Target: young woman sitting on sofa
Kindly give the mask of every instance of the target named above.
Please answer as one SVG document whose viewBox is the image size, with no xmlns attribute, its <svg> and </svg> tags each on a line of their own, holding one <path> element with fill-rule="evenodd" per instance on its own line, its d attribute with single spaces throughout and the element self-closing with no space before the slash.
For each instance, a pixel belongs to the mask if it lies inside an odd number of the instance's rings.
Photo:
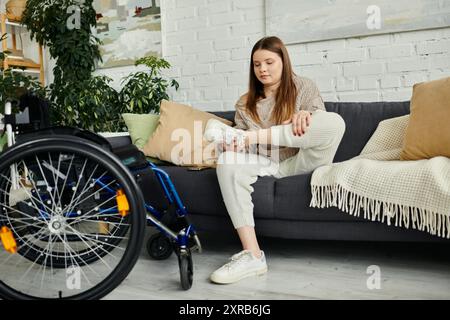
<svg viewBox="0 0 450 320">
<path fill-rule="evenodd" d="M 208 121 L 205 132 L 205 138 L 221 145 L 222 152 L 219 157 L 216 169 L 222 195 L 228 212 L 242 244 L 243 250 L 232 256 L 230 261 L 212 273 L 209 279 L 213 282 L 222 284 L 235 282 L 250 276 L 267 273 L 267 266 L 264 253 L 260 248 L 256 237 L 251 194 L 253 190 L 252 185 L 261 176 L 272 176 L 279 178 L 309 172 L 320 166 L 331 163 L 345 130 L 345 123 L 337 113 L 326 112 L 319 90 L 312 80 L 298 76 L 294 73 L 286 47 L 278 37 L 264 37 L 255 44 L 252 50 L 250 60 L 249 90 L 236 103 L 235 127 L 231 128 L 216 120 Z"/>
</svg>

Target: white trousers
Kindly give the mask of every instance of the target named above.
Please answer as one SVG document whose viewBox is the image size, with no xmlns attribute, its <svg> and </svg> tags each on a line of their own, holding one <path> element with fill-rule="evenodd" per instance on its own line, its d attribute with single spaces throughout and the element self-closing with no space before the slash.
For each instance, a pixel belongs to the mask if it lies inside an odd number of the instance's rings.
<svg viewBox="0 0 450 320">
<path fill-rule="evenodd" d="M 345 123 L 340 114 L 318 110 L 312 114 L 312 120 L 307 132 L 301 136 L 294 136 L 292 129 L 292 124 L 280 125 L 271 127 L 272 145 L 301 148 L 298 154 L 279 163 L 273 161 L 261 155 L 247 153 L 225 152 L 219 156 L 216 172 L 225 205 L 235 228 L 246 226 L 254 226 L 253 207 L 251 194 L 254 190 L 252 186 L 259 176 L 272 176 L 279 178 L 311 172 L 318 167 L 332 163 L 334 157 L 345 130 Z"/>
</svg>

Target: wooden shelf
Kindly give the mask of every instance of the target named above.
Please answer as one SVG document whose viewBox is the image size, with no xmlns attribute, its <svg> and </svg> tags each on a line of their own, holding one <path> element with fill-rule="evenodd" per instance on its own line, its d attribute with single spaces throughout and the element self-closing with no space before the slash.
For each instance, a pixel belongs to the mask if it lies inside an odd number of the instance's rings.
<svg viewBox="0 0 450 320">
<path fill-rule="evenodd" d="M 37 69 L 24 69 L 10 68 L 11 71 L 14 72 L 28 73 L 33 74 L 40 74 L 40 71 Z"/>
<path fill-rule="evenodd" d="M 41 67 L 41 65 L 35 62 L 30 59 L 25 58 L 23 59 L 19 59 L 7 58 L 8 61 L 7 62 L 10 67 L 19 67 L 36 69 L 40 69 Z"/>
<path fill-rule="evenodd" d="M 14 26 L 18 27 L 22 27 L 20 28 L 24 27 L 24 25 L 20 23 L 11 21 L 9 21 L 6 17 L 5 21 L 6 25 Z"/>
<path fill-rule="evenodd" d="M 8 57 L 9 59 L 13 59 L 24 60 L 25 59 L 23 53 L 23 51 L 21 50 L 8 49 L 10 53 L 8 53 Z"/>
<path fill-rule="evenodd" d="M 3 51 L 8 51 L 12 52 L 1 62 L 1 66 L 4 70 L 10 68 L 14 71 L 22 72 L 39 73 L 39 79 L 42 85 L 45 85 L 44 73 L 43 56 L 43 51 L 42 46 L 38 45 L 37 44 L 37 48 L 39 56 L 39 62 L 36 62 L 23 56 L 22 50 L 17 49 L 16 34 L 21 32 L 15 28 L 17 27 L 21 28 L 24 27 L 22 24 L 15 22 L 8 21 L 5 14 L 1 12 L 1 34 L 8 33 L 11 37 L 12 43 L 12 48 L 8 48 L 8 43 L 6 38 L 2 42 L 2 47 Z M 9 26 L 11 30 L 9 33 L 7 31 L 7 26 Z"/>
</svg>

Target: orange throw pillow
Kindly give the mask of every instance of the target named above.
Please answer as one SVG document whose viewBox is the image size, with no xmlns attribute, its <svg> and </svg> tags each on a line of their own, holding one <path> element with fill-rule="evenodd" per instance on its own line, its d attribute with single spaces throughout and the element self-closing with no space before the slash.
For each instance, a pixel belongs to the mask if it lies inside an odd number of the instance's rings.
<svg viewBox="0 0 450 320">
<path fill-rule="evenodd" d="M 450 157 L 450 77 L 427 82 L 418 83 L 414 85 L 410 106 L 410 117 L 406 132 L 400 159 L 403 160 L 412 160 L 427 159 L 439 156 Z"/>
</svg>

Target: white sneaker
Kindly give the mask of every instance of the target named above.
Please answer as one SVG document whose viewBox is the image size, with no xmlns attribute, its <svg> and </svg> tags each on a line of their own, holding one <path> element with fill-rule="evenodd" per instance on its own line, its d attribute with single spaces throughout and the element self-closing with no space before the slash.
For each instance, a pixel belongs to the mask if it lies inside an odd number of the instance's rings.
<svg viewBox="0 0 450 320">
<path fill-rule="evenodd" d="M 204 137 L 207 141 L 219 143 L 224 143 L 228 145 L 232 143 L 235 138 L 237 143 L 238 148 L 245 148 L 245 131 L 231 127 L 218 120 L 214 119 L 210 119 L 207 123 L 205 128 Z"/>
<path fill-rule="evenodd" d="M 215 283 L 223 284 L 227 284 L 236 282 L 244 278 L 257 275 L 261 275 L 267 272 L 268 268 L 267 267 L 265 256 L 263 251 L 261 251 L 261 257 L 257 258 L 248 250 L 244 250 L 236 254 L 231 257 L 231 261 L 226 264 L 212 273 L 210 277 L 210 280 Z"/>
</svg>

